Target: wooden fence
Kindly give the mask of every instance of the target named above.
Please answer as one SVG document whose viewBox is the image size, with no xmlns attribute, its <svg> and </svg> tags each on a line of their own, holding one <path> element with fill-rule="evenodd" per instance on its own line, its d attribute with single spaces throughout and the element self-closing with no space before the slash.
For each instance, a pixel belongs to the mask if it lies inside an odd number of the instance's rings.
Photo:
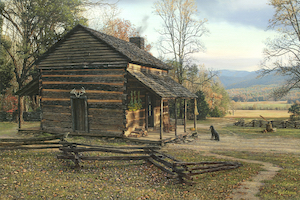
<svg viewBox="0 0 300 200">
<path fill-rule="evenodd" d="M 180 183 L 194 184 L 193 180 L 193 176 L 205 173 L 233 169 L 243 166 L 239 163 L 227 162 L 212 162 L 208 161 L 202 162 L 184 162 L 177 159 L 160 151 L 161 147 L 159 146 L 118 146 L 120 147 L 112 146 L 98 146 L 76 143 L 70 143 L 65 140 L 66 135 L 64 134 L 57 135 L 46 137 L 39 137 L 24 139 L 16 139 L 12 138 L 0 139 L 0 150 L 15 150 L 20 149 L 24 150 L 43 149 L 48 149 L 59 148 L 61 154 L 56 156 L 59 159 L 70 160 L 74 162 L 76 168 L 80 168 L 80 162 L 85 160 L 92 161 L 112 161 L 135 160 L 144 160 L 152 164 L 161 170 L 167 173 L 174 178 L 178 178 Z M 85 152 L 104 152 L 117 154 L 117 156 L 89 156 L 82 154 Z"/>
<path fill-rule="evenodd" d="M 140 146 L 126 147 L 104 146 L 96 146 L 74 143 L 63 142 L 63 147 L 60 148 L 62 154 L 57 156 L 58 159 L 72 160 L 74 163 L 76 168 L 80 168 L 80 162 L 85 160 L 94 161 L 106 161 L 117 160 L 121 161 L 126 160 L 144 160 L 152 164 L 164 172 L 168 173 L 170 177 L 177 178 L 180 183 L 194 184 L 197 182 L 193 182 L 193 176 L 199 175 L 205 173 L 214 172 L 224 170 L 234 169 L 243 166 L 239 163 L 229 162 L 212 162 L 208 161 L 202 162 L 184 162 L 177 159 L 160 151 L 160 147 L 156 146 Z M 81 153 L 88 152 L 98 152 L 106 152 L 118 154 L 128 154 L 125 156 L 86 156 Z"/>
<path fill-rule="evenodd" d="M 300 129 L 300 121 L 285 121 L 281 120 L 283 121 L 270 121 L 270 122 L 274 128 L 291 128 Z M 237 126 L 252 127 L 261 127 L 265 128 L 268 123 L 267 121 L 261 120 L 252 120 L 251 122 L 247 122 L 247 124 L 244 119 L 242 119 L 235 123 L 233 123 Z"/>
<path fill-rule="evenodd" d="M 53 149 L 61 147 L 61 141 L 64 141 L 65 135 L 66 134 L 59 134 L 55 135 L 46 137 L 35 137 L 31 138 L 21 139 L 10 138 L 0 139 L 0 150 L 16 150 L 18 149 L 23 150 L 42 149 Z M 61 140 L 59 141 L 54 141 L 56 140 Z"/>
</svg>

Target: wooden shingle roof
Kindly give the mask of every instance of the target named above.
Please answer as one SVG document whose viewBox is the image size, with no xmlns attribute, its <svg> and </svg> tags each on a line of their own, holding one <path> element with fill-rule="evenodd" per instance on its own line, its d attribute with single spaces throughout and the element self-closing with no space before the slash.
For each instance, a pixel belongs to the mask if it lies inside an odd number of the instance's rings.
<svg viewBox="0 0 300 200">
<path fill-rule="evenodd" d="M 141 49 L 134 44 L 106 34 L 97 31 L 84 26 L 79 24 L 70 31 L 61 39 L 55 44 L 36 61 L 35 64 L 37 65 L 45 58 L 51 53 L 56 50 L 57 47 L 64 41 L 70 37 L 72 37 L 73 33 L 74 33 L 79 30 L 83 30 L 89 33 L 97 39 L 98 39 L 105 43 L 112 48 L 120 53 L 127 58 L 128 62 L 141 65 L 157 68 L 167 70 L 171 69 L 170 68 L 170 67 L 160 60 L 156 58 L 146 51 L 142 49 Z"/>
<path fill-rule="evenodd" d="M 155 74 L 139 71 L 135 71 L 128 69 L 129 74 L 135 78 L 145 86 L 154 92 L 162 98 L 197 98 L 197 96 L 181 85 L 168 76 L 166 75 L 153 75 Z"/>
<path fill-rule="evenodd" d="M 123 54 L 124 55 L 130 60 L 130 62 L 143 65 L 150 66 L 157 68 L 163 69 L 167 70 L 171 68 L 160 60 L 156 58 L 146 51 L 142 49 L 141 49 L 134 44 L 130 42 L 125 41 L 109 35 L 102 33 L 86 27 L 82 26 L 82 28 L 83 28 L 91 33 L 95 36 L 108 44 L 116 50 Z"/>
</svg>

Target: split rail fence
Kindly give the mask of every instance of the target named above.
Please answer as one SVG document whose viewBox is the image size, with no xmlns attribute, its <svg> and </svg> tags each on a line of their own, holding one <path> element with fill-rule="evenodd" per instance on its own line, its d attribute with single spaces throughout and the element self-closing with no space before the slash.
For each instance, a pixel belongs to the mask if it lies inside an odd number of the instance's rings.
<svg viewBox="0 0 300 200">
<path fill-rule="evenodd" d="M 6 138 L 0 139 L 0 150 L 24 150 L 43 149 L 53 149 L 57 148 L 58 149 L 61 145 L 61 141 L 64 141 L 65 135 L 66 134 L 59 134 L 55 135 L 46 137 L 38 137 L 22 139 L 20 137 L 19 139 L 13 138 Z M 59 141 L 54 141 L 56 140 L 61 140 Z"/>
<path fill-rule="evenodd" d="M 274 128 L 291 128 L 300 129 L 300 121 L 270 121 L 270 122 Z M 267 127 L 265 126 L 269 123 L 267 121 L 261 120 L 253 120 L 250 122 L 246 122 L 244 121 L 246 120 L 242 119 L 235 123 L 233 123 L 237 126 L 250 127 Z"/>
<path fill-rule="evenodd" d="M 97 146 L 85 144 L 67 142 L 64 138 L 68 135 L 62 134 L 46 137 L 40 137 L 24 139 L 16 139 L 12 138 L 0 139 L 0 150 L 23 150 L 46 149 L 58 148 L 61 152 L 61 154 L 56 156 L 58 159 L 69 160 L 73 161 L 74 167 L 79 168 L 82 161 L 113 161 L 136 160 L 143 160 L 152 164 L 173 178 L 177 178 L 180 183 L 194 184 L 197 182 L 193 182 L 193 176 L 199 175 L 205 173 L 214 172 L 224 170 L 235 169 L 243 165 L 239 163 L 231 162 L 212 162 L 208 161 L 202 162 L 184 162 L 160 151 L 162 147 L 158 146 Z M 116 154 L 112 156 L 91 156 L 84 154 L 89 152 L 103 152 Z"/>
<path fill-rule="evenodd" d="M 96 146 L 74 143 L 63 142 L 63 147 L 60 148 L 62 154 L 57 156 L 58 159 L 73 160 L 75 168 L 80 168 L 80 161 L 108 161 L 117 160 L 121 161 L 126 160 L 144 160 L 152 164 L 173 178 L 177 178 L 180 183 L 185 183 L 191 185 L 197 183 L 193 181 L 193 176 L 211 172 L 215 172 L 217 171 L 235 169 L 243 165 L 235 162 L 212 162 L 208 161 L 202 162 L 184 162 L 177 159 L 160 151 L 160 147 L 156 146 L 142 146 L 126 147 L 104 146 Z M 125 156 L 87 156 L 82 154 L 85 152 L 98 152 L 103 152 L 119 154 L 128 154 Z"/>
</svg>

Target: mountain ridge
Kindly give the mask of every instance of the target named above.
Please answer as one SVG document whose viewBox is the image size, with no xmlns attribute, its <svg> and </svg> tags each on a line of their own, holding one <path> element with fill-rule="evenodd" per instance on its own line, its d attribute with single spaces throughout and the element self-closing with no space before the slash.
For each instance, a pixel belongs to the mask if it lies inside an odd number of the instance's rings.
<svg viewBox="0 0 300 200">
<path fill-rule="evenodd" d="M 284 83 L 285 82 L 285 78 L 284 76 L 276 75 L 275 72 L 260 78 L 258 78 L 259 74 L 259 71 L 254 71 L 250 72 L 248 71 L 228 70 L 220 70 L 219 73 L 218 79 L 219 77 L 219 79 L 226 89 L 245 88 L 254 86 L 259 85 L 279 85 Z"/>
</svg>

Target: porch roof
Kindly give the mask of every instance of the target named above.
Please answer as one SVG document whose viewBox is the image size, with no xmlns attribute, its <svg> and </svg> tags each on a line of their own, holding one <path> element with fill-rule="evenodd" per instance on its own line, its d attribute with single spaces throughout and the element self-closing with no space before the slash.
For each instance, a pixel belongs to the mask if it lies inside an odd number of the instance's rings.
<svg viewBox="0 0 300 200">
<path fill-rule="evenodd" d="M 38 95 L 39 93 L 39 78 L 37 77 L 35 78 L 15 93 L 16 95 L 23 96 L 29 96 Z"/>
<path fill-rule="evenodd" d="M 129 74 L 135 78 L 141 83 L 148 88 L 154 92 L 162 98 L 197 98 L 197 96 L 191 92 L 186 88 L 178 83 L 168 76 L 166 75 L 157 75 L 150 73 L 140 71 L 136 71 L 128 69 Z"/>
</svg>

